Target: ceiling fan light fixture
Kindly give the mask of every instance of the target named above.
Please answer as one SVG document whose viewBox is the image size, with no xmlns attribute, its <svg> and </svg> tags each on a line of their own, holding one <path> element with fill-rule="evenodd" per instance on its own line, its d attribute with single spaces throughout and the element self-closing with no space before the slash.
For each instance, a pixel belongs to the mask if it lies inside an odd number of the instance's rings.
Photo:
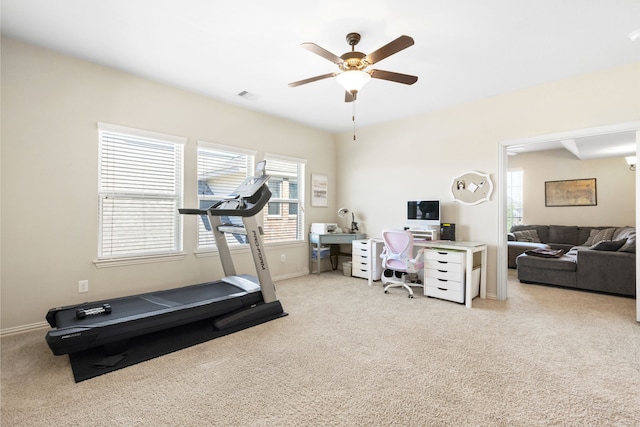
<svg viewBox="0 0 640 427">
<path fill-rule="evenodd" d="M 336 79 L 340 85 L 342 85 L 346 91 L 352 93 L 359 92 L 362 87 L 371 80 L 371 75 L 366 72 L 358 70 L 349 70 L 341 73 L 336 76 Z"/>
</svg>

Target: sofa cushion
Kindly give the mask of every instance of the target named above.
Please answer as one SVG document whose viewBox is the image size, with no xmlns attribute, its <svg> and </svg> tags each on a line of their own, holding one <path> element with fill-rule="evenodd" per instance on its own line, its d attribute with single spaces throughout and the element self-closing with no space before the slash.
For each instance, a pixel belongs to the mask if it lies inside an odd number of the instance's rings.
<svg viewBox="0 0 640 427">
<path fill-rule="evenodd" d="M 534 229 L 532 230 L 526 230 L 516 231 L 513 233 L 516 237 L 517 241 L 522 242 L 542 243 L 541 242 L 541 241 L 536 230 Z"/>
<path fill-rule="evenodd" d="M 539 248 L 543 248 L 550 249 L 549 245 L 542 243 L 523 242 L 513 241 L 508 241 L 508 268 L 517 268 L 516 262 L 516 258 L 521 254 L 529 250 Z"/>
<path fill-rule="evenodd" d="M 606 228 L 601 230 L 595 229 L 591 230 L 590 234 L 586 241 L 581 245 L 586 246 L 591 246 L 600 241 L 607 240 L 612 240 L 613 235 L 616 230 L 615 228 Z"/>
<path fill-rule="evenodd" d="M 545 243 L 560 243 L 573 245 L 577 245 L 582 243 L 579 239 L 579 230 L 577 226 L 566 226 L 550 225 L 549 228 L 548 239 Z"/>
<path fill-rule="evenodd" d="M 568 255 L 563 255 L 558 258 L 547 258 L 532 256 L 525 254 L 523 254 L 517 257 L 516 261 L 518 268 L 523 267 L 565 271 L 574 272 L 576 271 L 577 267 L 576 257 Z"/>
<path fill-rule="evenodd" d="M 590 248 L 594 250 L 607 251 L 618 251 L 626 243 L 627 239 L 623 239 L 614 241 L 610 240 L 609 241 L 605 240 L 598 242 L 590 247 Z"/>
</svg>

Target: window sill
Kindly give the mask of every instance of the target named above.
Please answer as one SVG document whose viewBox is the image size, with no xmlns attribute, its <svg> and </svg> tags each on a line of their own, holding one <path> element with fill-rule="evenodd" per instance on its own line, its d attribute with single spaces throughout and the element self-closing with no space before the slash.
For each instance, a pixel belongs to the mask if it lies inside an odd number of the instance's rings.
<svg viewBox="0 0 640 427">
<path fill-rule="evenodd" d="M 178 261 L 182 260 L 186 257 L 186 253 L 182 252 L 180 253 L 175 253 L 158 255 L 154 255 L 134 257 L 127 257 L 107 259 L 100 259 L 94 260 L 94 265 L 98 268 L 103 268 L 124 266 L 142 264 L 171 261 Z"/>
<path fill-rule="evenodd" d="M 307 241 L 287 241 L 285 242 L 272 242 L 263 244 L 266 249 L 277 247 L 307 247 Z M 194 252 L 195 256 L 199 258 L 215 256 L 219 256 L 219 252 L 217 248 L 202 248 L 204 249 L 199 249 Z M 235 245 L 229 249 L 231 253 L 250 253 L 250 248 L 248 244 L 242 245 Z"/>
</svg>

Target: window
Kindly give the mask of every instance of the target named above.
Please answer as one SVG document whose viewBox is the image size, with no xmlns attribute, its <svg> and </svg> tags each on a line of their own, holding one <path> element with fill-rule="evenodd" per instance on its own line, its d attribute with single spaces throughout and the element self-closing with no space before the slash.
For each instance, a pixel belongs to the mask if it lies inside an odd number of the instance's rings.
<svg viewBox="0 0 640 427">
<path fill-rule="evenodd" d="M 303 240 L 304 218 L 302 206 L 304 206 L 303 194 L 299 189 L 304 187 L 304 170 L 305 162 L 301 160 L 266 155 L 266 173 L 271 176 L 268 185 L 272 195 L 267 207 L 264 217 L 264 239 L 265 243 Z"/>
<path fill-rule="evenodd" d="M 198 201 L 201 209 L 205 209 L 212 205 L 215 201 L 219 200 L 232 193 L 248 176 L 252 176 L 254 172 L 254 153 L 203 142 L 199 142 L 197 155 Z M 208 249 L 215 248 L 215 241 L 207 215 L 201 215 L 198 224 L 198 249 Z M 248 242 L 245 235 L 232 235 L 226 234 L 228 245 L 236 245 Z M 242 217 L 223 217 L 221 222 L 243 225 Z"/>
<path fill-rule="evenodd" d="M 507 233 L 513 225 L 522 224 L 523 218 L 523 171 L 520 169 L 512 169 L 507 171 Z"/>
<path fill-rule="evenodd" d="M 105 259 L 133 257 L 178 253 L 182 250 L 181 223 L 178 209 L 182 203 L 183 151 L 185 139 L 100 123 L 99 128 L 99 238 L 98 259 Z"/>
</svg>

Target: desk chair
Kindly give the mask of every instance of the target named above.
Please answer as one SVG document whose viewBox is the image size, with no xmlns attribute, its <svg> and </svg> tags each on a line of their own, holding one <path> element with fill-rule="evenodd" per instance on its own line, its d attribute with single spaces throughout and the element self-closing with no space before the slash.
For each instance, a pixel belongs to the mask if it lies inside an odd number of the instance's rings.
<svg viewBox="0 0 640 427">
<path fill-rule="evenodd" d="M 422 255 L 424 248 L 419 250 L 415 257 L 413 257 L 413 236 L 408 230 L 383 230 L 382 237 L 385 245 L 380 256 L 382 260 L 383 273 L 381 279 L 383 285 L 386 285 L 383 292 L 388 293 L 389 288 L 394 287 L 403 287 L 409 291 L 408 297 L 413 299 L 413 291 L 410 287 L 423 287 L 422 283 L 418 280 L 411 282 L 407 282 L 407 275 L 416 273 L 423 269 L 424 263 L 422 259 Z"/>
</svg>

